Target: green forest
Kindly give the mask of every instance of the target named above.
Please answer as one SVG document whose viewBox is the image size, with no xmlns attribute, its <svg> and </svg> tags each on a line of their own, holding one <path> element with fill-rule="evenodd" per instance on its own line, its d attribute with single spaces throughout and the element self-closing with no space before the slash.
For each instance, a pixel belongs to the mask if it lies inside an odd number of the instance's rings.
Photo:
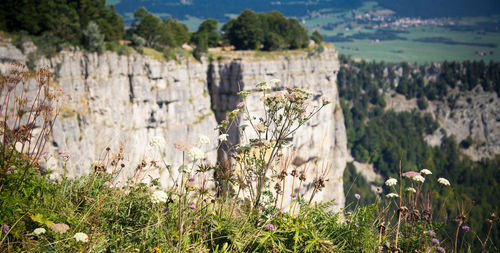
<svg viewBox="0 0 500 253">
<path fill-rule="evenodd" d="M 453 197 L 444 198 L 444 192 L 433 192 L 434 215 L 448 219 L 447 230 L 451 239 L 455 224 L 454 219 L 457 215 L 457 201 L 464 201 L 468 206 L 468 217 L 467 222 L 482 237 L 488 233 L 489 224 L 485 221 L 489 215 L 500 207 L 500 203 L 496 197 L 500 189 L 500 156 L 475 162 L 462 153 L 461 148 L 466 148 L 468 143 L 457 143 L 454 136 L 450 136 L 445 133 L 440 146 L 432 147 L 426 143 L 423 137 L 439 129 L 439 125 L 430 114 L 425 114 L 418 110 L 397 113 L 386 108 L 383 92 L 394 91 L 407 97 L 432 100 L 447 100 L 451 101 L 455 98 L 448 95 L 448 91 L 456 87 L 462 90 L 471 90 L 480 84 L 484 90 L 499 93 L 500 65 L 497 63 L 471 62 L 444 62 L 438 67 L 433 64 L 429 65 L 411 66 L 407 63 L 395 64 L 356 62 L 347 57 L 341 57 L 342 64 L 338 74 L 338 85 L 341 104 L 344 114 L 349 148 L 355 160 L 374 164 L 375 170 L 385 178 L 390 177 L 399 178 L 400 163 L 403 172 L 413 170 L 430 169 L 436 177 L 444 177 L 453 182 L 455 192 Z M 344 177 L 344 187 L 347 194 L 347 204 L 356 201 L 352 193 L 357 192 L 364 196 L 362 203 L 373 203 L 375 196 L 366 181 L 357 175 L 352 164 L 348 164 Z M 403 75 L 397 87 L 393 85 L 395 68 L 402 68 Z M 474 242 L 473 249 L 480 250 L 480 245 L 474 234 L 468 234 L 468 241 Z M 437 76 L 437 81 L 425 83 L 423 77 L 431 73 Z M 493 238 L 500 238 L 498 231 L 500 226 L 496 225 Z M 499 246 L 500 240 L 495 239 L 494 243 Z M 389 71 L 384 77 L 384 70 Z M 422 71 L 412 71 L 418 68 Z"/>
<path fill-rule="evenodd" d="M 151 48 L 163 54 L 166 59 L 170 59 L 178 53 L 181 46 L 186 43 L 193 46 L 193 56 L 198 59 L 212 47 L 233 45 L 236 50 L 259 50 L 268 51 L 304 48 L 309 45 L 309 38 L 307 30 L 294 18 L 287 18 L 277 11 L 265 13 L 256 13 L 248 9 L 244 10 L 239 16 L 226 22 L 219 33 L 219 24 L 217 20 L 211 19 L 204 20 L 199 26 L 197 31 L 190 32 L 187 26 L 176 19 L 169 18 L 163 19 L 153 14 L 143 7 L 137 8 L 133 14 L 133 20 L 130 26 L 126 29 L 122 18 L 115 10 L 113 6 L 108 7 L 105 0 L 94 1 L 90 0 L 65 1 L 29 1 L 21 2 L 8 0 L 0 2 L 0 30 L 14 34 L 15 44 L 23 51 L 23 44 L 30 39 L 37 45 L 37 53 L 30 58 L 37 58 L 41 56 L 51 56 L 69 46 L 77 46 L 92 52 L 102 52 L 106 50 L 116 51 L 120 54 L 127 54 L 131 51 L 130 45 L 137 52 L 142 53 L 145 47 Z M 312 38 L 317 42 L 321 42 L 322 37 L 317 31 Z"/>
</svg>

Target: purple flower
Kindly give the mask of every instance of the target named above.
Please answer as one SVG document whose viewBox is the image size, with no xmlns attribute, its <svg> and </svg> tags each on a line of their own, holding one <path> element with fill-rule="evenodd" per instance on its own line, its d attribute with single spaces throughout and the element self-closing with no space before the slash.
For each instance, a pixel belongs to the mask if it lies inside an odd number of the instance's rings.
<svg viewBox="0 0 500 253">
<path fill-rule="evenodd" d="M 197 206 L 193 204 L 189 206 L 189 208 L 194 210 L 198 207 Z"/>
<path fill-rule="evenodd" d="M 195 179 L 193 177 L 189 177 L 191 178 L 188 178 L 188 182 L 194 182 Z"/>
<path fill-rule="evenodd" d="M 433 231 L 431 230 L 428 231 L 425 232 L 425 233 L 430 236 L 433 237 L 437 234 Z"/>
<path fill-rule="evenodd" d="M 356 223 L 355 222 L 355 227 L 358 228 L 360 226 Z"/>
<path fill-rule="evenodd" d="M 464 225 L 460 228 L 463 228 L 461 229 L 467 232 L 470 230 L 470 227 L 466 225 Z"/>
<path fill-rule="evenodd" d="M 346 214 L 346 215 L 351 216 L 352 214 L 349 210 Z"/>
<path fill-rule="evenodd" d="M 432 243 L 436 245 L 439 245 L 440 243 L 438 239 L 435 238 L 431 240 Z"/>
<path fill-rule="evenodd" d="M 345 222 L 347 223 L 351 223 L 351 220 L 350 219 L 346 219 Z"/>
<path fill-rule="evenodd" d="M 163 209 L 162 212 L 164 213 L 171 210 L 169 209 L 171 208 L 167 207 Z"/>
<path fill-rule="evenodd" d="M 436 247 L 436 250 L 442 253 L 445 253 L 445 249 L 444 248 L 439 246 L 440 247 Z"/>
<path fill-rule="evenodd" d="M 291 196 L 293 198 L 297 197 L 297 194 L 296 193 L 292 193 Z"/>
<path fill-rule="evenodd" d="M 11 171 L 7 171 L 6 173 L 7 175 L 11 175 Z"/>
<path fill-rule="evenodd" d="M 11 228 L 7 225 L 5 224 L 2 226 L 2 230 L 4 233 L 8 233 L 10 229 Z"/>
<path fill-rule="evenodd" d="M 275 229 L 274 225 L 270 224 L 267 224 L 263 227 L 266 229 L 272 231 L 276 230 Z"/>
<path fill-rule="evenodd" d="M 357 192 L 354 196 L 355 198 L 359 200 L 361 197 Z"/>
</svg>

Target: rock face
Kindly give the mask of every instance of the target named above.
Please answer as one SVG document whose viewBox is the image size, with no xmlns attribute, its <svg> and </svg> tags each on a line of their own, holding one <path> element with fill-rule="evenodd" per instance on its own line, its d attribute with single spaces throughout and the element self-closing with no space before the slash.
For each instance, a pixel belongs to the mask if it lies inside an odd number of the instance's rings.
<svg viewBox="0 0 500 253">
<path fill-rule="evenodd" d="M 137 54 L 122 56 L 109 52 L 100 55 L 78 51 L 65 51 L 52 58 L 39 61 L 37 66 L 48 66 L 54 71 L 57 85 L 73 98 L 63 105 L 60 116 L 54 126 L 51 143 L 47 150 L 57 157 L 57 152 L 69 152 L 72 156 L 67 163 L 59 162 L 59 172 L 64 166 L 69 176 L 79 176 L 88 173 L 92 162 L 104 158 L 108 146 L 113 153 L 123 149 L 125 167 L 120 175 L 124 180 L 135 173 L 135 167 L 143 159 L 165 160 L 166 164 L 173 164 L 173 175 L 182 161 L 182 151 L 173 148 L 176 141 L 187 141 L 191 143 L 198 143 L 198 135 L 207 135 L 212 144 L 196 144 L 206 153 L 207 162 L 215 163 L 217 159 L 218 134 L 214 129 L 224 117 L 226 111 L 234 109 L 240 101 L 236 93 L 241 90 L 252 90 L 258 82 L 275 78 L 281 79 L 284 85 L 307 89 L 334 102 L 324 108 L 294 136 L 293 142 L 301 159 L 316 161 L 316 167 L 327 161 L 333 165 L 328 176 L 325 189 L 314 199 L 322 201 L 334 200 L 336 210 L 344 205 L 342 178 L 347 153 L 345 127 L 337 93 L 336 74 L 338 68 L 337 53 L 332 49 L 327 49 L 323 54 L 312 56 L 302 53 L 285 56 L 278 56 L 269 59 L 252 56 L 224 58 L 217 61 L 200 63 L 190 58 L 185 58 L 179 61 L 162 62 Z M 161 185 L 170 185 L 171 174 L 152 168 L 148 173 L 154 178 L 159 177 Z M 2 61 L 11 60 L 24 60 L 15 47 L 0 52 Z M 148 142 L 155 136 L 163 136 L 167 142 L 164 147 L 151 147 Z M 232 143 L 244 142 L 243 138 L 229 134 Z M 251 103 L 249 110 L 256 113 L 262 113 L 262 109 Z M 310 174 L 311 180 L 319 168 L 312 168 Z"/>
<path fill-rule="evenodd" d="M 429 102 L 429 106 L 424 111 L 432 114 L 439 124 L 440 128 L 433 135 L 426 136 L 425 140 L 431 145 L 440 145 L 443 135 L 440 129 L 445 130 L 447 135 L 453 135 L 458 143 L 470 136 L 473 141 L 471 146 L 462 151 L 473 160 L 479 160 L 483 158 L 490 158 L 500 154 L 500 109 L 500 101 L 496 93 L 492 92 L 484 92 L 479 85 L 473 91 L 460 92 L 451 105 L 448 101 L 433 101 Z M 390 108 L 396 111 L 409 111 L 414 109 L 418 110 L 416 99 L 407 100 L 403 95 L 386 95 L 386 101 Z"/>
</svg>

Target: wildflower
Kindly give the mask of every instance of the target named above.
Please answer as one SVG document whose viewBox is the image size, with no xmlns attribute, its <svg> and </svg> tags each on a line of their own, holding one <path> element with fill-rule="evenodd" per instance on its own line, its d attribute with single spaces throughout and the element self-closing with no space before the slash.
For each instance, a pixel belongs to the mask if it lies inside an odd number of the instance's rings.
<svg viewBox="0 0 500 253">
<path fill-rule="evenodd" d="M 351 220 L 350 219 L 346 219 L 345 222 L 347 223 L 351 223 Z"/>
<path fill-rule="evenodd" d="M 154 136 L 150 141 L 149 145 L 152 147 L 159 147 L 164 146 L 166 142 L 164 138 L 161 136 Z"/>
<path fill-rule="evenodd" d="M 169 209 L 171 208 L 167 207 L 163 209 L 162 212 L 165 213 L 171 210 Z"/>
<path fill-rule="evenodd" d="M 269 231 L 274 231 L 275 229 L 274 225 L 270 224 L 266 224 L 264 227 L 264 229 L 271 230 Z"/>
<path fill-rule="evenodd" d="M 153 193 L 151 197 L 151 202 L 155 204 L 158 203 L 164 203 L 166 202 L 168 197 L 166 193 L 164 191 L 158 190 L 154 192 Z"/>
<path fill-rule="evenodd" d="M 359 228 L 359 224 L 355 223 L 355 227 L 358 228 Z"/>
<path fill-rule="evenodd" d="M 264 81 L 262 82 L 261 82 L 257 84 L 256 83 L 256 87 L 261 89 L 262 90 L 269 90 L 272 88 L 267 84 L 268 83 Z"/>
<path fill-rule="evenodd" d="M 393 178 L 389 178 L 385 183 L 386 185 L 390 187 L 391 186 L 393 186 L 397 184 L 397 179 Z"/>
<path fill-rule="evenodd" d="M 189 151 L 192 147 L 192 145 L 187 142 L 183 141 L 178 141 L 174 143 L 174 147 L 177 149 L 181 151 Z"/>
<path fill-rule="evenodd" d="M 189 206 L 189 208 L 194 210 L 197 209 L 197 206 L 193 204 Z"/>
<path fill-rule="evenodd" d="M 192 147 L 188 152 L 188 157 L 192 160 L 200 160 L 204 159 L 204 155 L 203 151 L 196 147 Z"/>
<path fill-rule="evenodd" d="M 266 128 L 263 124 L 260 123 L 255 125 L 255 130 L 259 132 L 263 132 L 267 129 Z"/>
<path fill-rule="evenodd" d="M 426 234 L 432 237 L 433 237 L 437 234 L 432 230 L 429 230 L 425 232 Z"/>
<path fill-rule="evenodd" d="M 88 242 L 88 235 L 84 233 L 79 232 L 75 234 L 74 237 L 77 242 L 79 242 L 80 241 L 86 243 L 84 242 Z"/>
<path fill-rule="evenodd" d="M 11 228 L 7 225 L 5 224 L 2 226 L 2 230 L 4 233 L 8 233 L 10 229 Z"/>
<path fill-rule="evenodd" d="M 221 134 L 220 136 L 219 134 L 219 138 L 218 136 L 219 141 L 224 142 L 222 141 L 227 141 L 228 134 Z"/>
<path fill-rule="evenodd" d="M 349 210 L 346 214 L 346 215 L 351 216 L 352 214 Z"/>
<path fill-rule="evenodd" d="M 435 238 L 434 237 L 431 241 L 433 244 L 438 245 L 440 244 L 439 240 Z"/>
<path fill-rule="evenodd" d="M 386 197 L 391 198 L 397 198 L 400 196 L 398 194 L 394 193 L 390 193 L 386 195 Z"/>
<path fill-rule="evenodd" d="M 436 250 L 440 252 L 441 253 L 445 253 L 445 249 L 444 248 L 439 246 L 440 247 L 436 247 Z"/>
<path fill-rule="evenodd" d="M 415 189 L 412 187 L 408 187 L 406 190 L 406 191 L 414 193 L 416 193 L 416 189 Z"/>
<path fill-rule="evenodd" d="M 423 176 L 419 175 L 412 177 L 411 179 L 418 182 L 424 183 L 425 179 Z"/>
<path fill-rule="evenodd" d="M 159 247 L 155 247 L 153 248 L 156 253 L 161 253 L 161 249 Z"/>
<path fill-rule="evenodd" d="M 297 197 L 297 194 L 296 193 L 292 193 L 291 196 L 293 198 Z"/>
<path fill-rule="evenodd" d="M 401 174 L 403 175 L 401 176 L 411 178 L 417 176 L 421 175 L 420 174 L 419 172 L 413 171 L 409 171 Z"/>
<path fill-rule="evenodd" d="M 430 175 L 433 173 L 429 170 L 427 169 L 423 169 L 419 172 L 426 175 Z"/>
<path fill-rule="evenodd" d="M 361 198 L 360 194 L 357 193 L 353 196 L 358 200 Z"/>
<path fill-rule="evenodd" d="M 191 177 L 186 180 L 189 182 L 194 182 L 195 181 L 194 177 Z"/>
<path fill-rule="evenodd" d="M 268 82 L 272 84 L 270 85 L 274 85 L 281 82 L 281 80 L 279 79 L 272 79 Z"/>
<path fill-rule="evenodd" d="M 36 228 L 33 232 L 34 235 L 38 236 L 42 234 L 46 233 L 46 229 L 44 228 L 43 228 L 39 227 L 41 228 Z"/>
<path fill-rule="evenodd" d="M 440 178 L 436 181 L 439 181 L 437 182 L 446 186 L 450 186 L 450 182 L 446 179 L 444 178 Z"/>
<path fill-rule="evenodd" d="M 57 233 L 62 234 L 66 233 L 67 229 L 68 231 L 70 227 L 66 224 L 62 223 L 56 223 L 58 224 L 54 224 L 49 228 L 52 230 Z"/>
<path fill-rule="evenodd" d="M 463 228 L 461 229 L 467 232 L 470 230 L 470 227 L 466 225 L 464 225 L 460 228 Z"/>
<path fill-rule="evenodd" d="M 199 135 L 199 142 L 202 144 L 209 144 L 210 142 L 210 140 L 208 136 L 204 135 Z"/>
</svg>

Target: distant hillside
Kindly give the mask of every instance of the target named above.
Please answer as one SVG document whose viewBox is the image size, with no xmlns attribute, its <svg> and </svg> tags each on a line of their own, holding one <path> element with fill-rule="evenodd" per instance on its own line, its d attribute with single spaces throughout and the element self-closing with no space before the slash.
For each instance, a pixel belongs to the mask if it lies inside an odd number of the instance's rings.
<svg viewBox="0 0 500 253">
<path fill-rule="evenodd" d="M 118 0 L 107 0 L 108 4 L 115 4 L 116 9 L 120 14 L 131 13 L 140 6 L 143 6 L 155 13 L 160 13 L 174 18 L 183 19 L 187 16 L 197 17 L 202 19 L 213 18 L 220 20 L 228 20 L 230 14 L 238 14 L 246 8 L 251 9 L 257 12 L 265 12 L 277 10 L 288 16 L 303 17 L 319 11 L 324 12 L 331 12 L 337 10 L 354 9 L 362 5 L 363 0 L 319 0 L 313 1 L 275 0 L 240 0 L 238 1 L 228 0 Z M 395 11 L 397 16 L 424 17 L 448 17 L 471 16 L 480 16 L 496 14 L 500 14 L 500 1 L 496 0 L 478 0 L 474 1 L 466 0 L 377 0 L 380 6 L 390 9 Z"/>
<path fill-rule="evenodd" d="M 335 8 L 335 9 L 358 8 L 361 4 L 363 0 L 327 0 L 305 1 L 275 0 L 277 1 L 261 0 L 241 0 L 237 1 L 229 0 L 144 0 L 140 1 L 134 0 L 122 0 L 114 6 L 120 14 L 130 13 L 137 9 L 139 6 L 143 6 L 155 13 L 161 13 L 168 14 L 175 18 L 182 19 L 188 16 L 192 16 L 204 19 L 209 18 L 214 18 L 220 20 L 229 20 L 228 14 L 239 14 L 245 9 L 250 9 L 256 12 L 265 12 L 277 10 L 288 16 L 302 17 L 316 11 Z M 118 1 L 107 1 L 112 4 Z"/>
</svg>

